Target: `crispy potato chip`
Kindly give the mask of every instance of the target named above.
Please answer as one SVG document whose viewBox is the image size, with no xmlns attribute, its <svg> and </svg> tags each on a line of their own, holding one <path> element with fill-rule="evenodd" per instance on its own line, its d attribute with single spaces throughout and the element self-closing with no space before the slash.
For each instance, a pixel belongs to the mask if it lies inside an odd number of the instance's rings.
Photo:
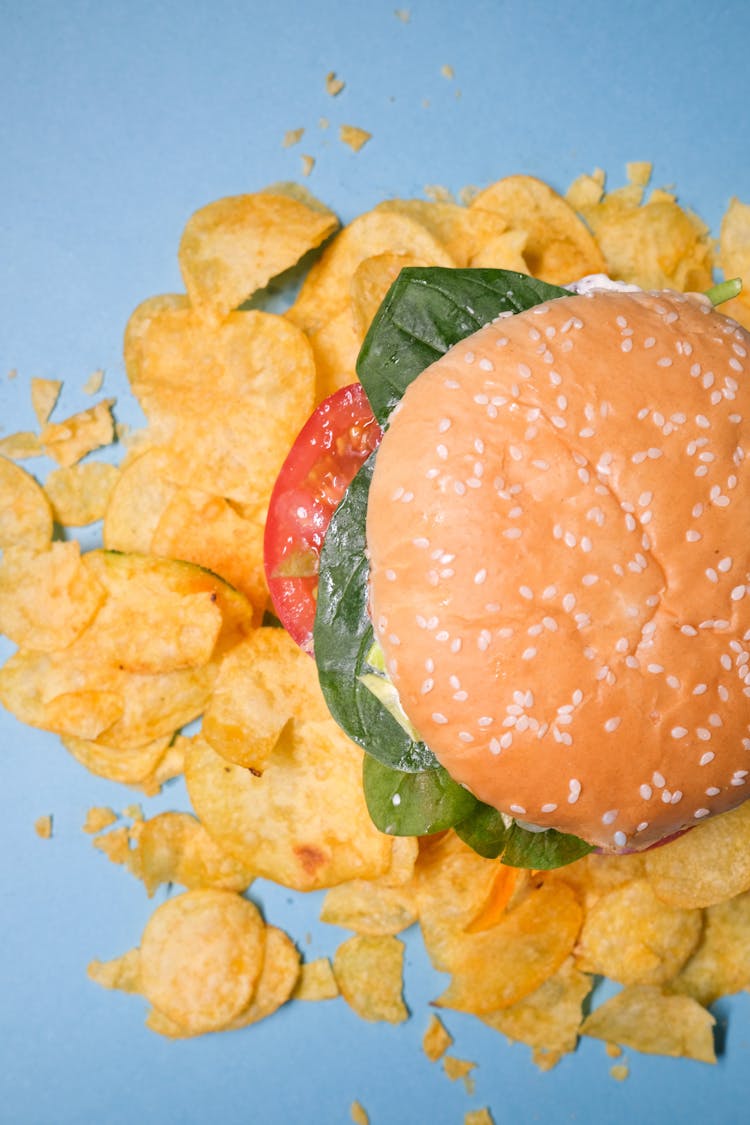
<svg viewBox="0 0 750 1125">
<path fill-rule="evenodd" d="M 0 561 L 0 630 L 17 644 L 36 651 L 51 652 L 68 647 L 80 636 L 93 619 L 105 600 L 106 590 L 81 560 L 79 543 L 55 541 L 46 549 L 39 551 L 19 546 L 7 547 Z"/>
<path fill-rule="evenodd" d="M 471 263 L 472 268 L 490 268 L 511 270 L 524 273 L 529 272 L 524 253 L 528 238 L 526 231 L 516 230 L 508 230 L 487 241 L 474 256 Z"/>
<path fill-rule="evenodd" d="M 482 1107 L 474 1110 L 468 1110 L 464 1115 L 464 1125 L 495 1125 L 494 1120 L 488 1107 Z"/>
<path fill-rule="evenodd" d="M 114 421 L 111 413 L 115 399 L 105 399 L 94 406 L 78 413 L 61 422 L 44 424 L 40 436 L 40 443 L 45 453 L 56 460 L 61 466 L 71 466 L 95 449 L 111 444 L 114 439 Z"/>
<path fill-rule="evenodd" d="M 360 1102 L 355 1100 L 351 1105 L 350 1110 L 350 1115 L 354 1125 L 369 1125 L 370 1121 L 369 1115 Z"/>
<path fill-rule="evenodd" d="M 0 550 L 15 546 L 41 550 L 50 543 L 53 529 L 53 519 L 50 505 L 43 491 L 34 478 L 23 469 L 4 457 L 0 456 Z"/>
<path fill-rule="evenodd" d="M 579 1028 L 583 1017 L 582 1006 L 592 987 L 592 979 L 577 969 L 572 956 L 565 961 L 558 971 L 533 992 L 515 1004 L 502 1010 L 482 1015 L 482 1021 L 512 1040 L 521 1042 L 533 1048 L 535 1062 L 545 1070 L 556 1064 L 563 1055 L 574 1050 L 577 1044 Z"/>
<path fill-rule="evenodd" d="M 452 974 L 451 984 L 437 1002 L 437 1006 L 454 1008 L 480 1015 L 510 1006 L 529 995 L 555 974 L 572 951 L 581 925 L 582 912 L 573 890 L 560 882 L 530 890 L 522 900 L 505 914 L 501 922 L 487 930 L 471 934 L 456 932 L 441 935 L 440 958 Z M 435 945 L 429 926 L 420 917 L 428 953 Z"/>
<path fill-rule="evenodd" d="M 361 342 L 388 290 L 403 268 L 428 265 L 424 260 L 408 254 L 399 254 L 388 251 L 363 259 L 355 269 L 351 281 L 352 306 L 358 337 Z"/>
<path fill-rule="evenodd" d="M 130 318 L 125 334 L 125 361 L 131 385 L 151 424 L 154 445 L 169 445 L 169 478 L 176 483 L 263 509 L 287 452 L 312 409 L 315 387 L 314 361 L 308 340 L 287 318 L 257 311 L 233 312 L 218 326 L 203 322 L 183 298 L 168 295 L 150 299 L 139 306 Z"/>
<path fill-rule="evenodd" d="M 641 206 L 643 189 L 635 183 L 608 194 L 598 203 L 581 208 L 581 212 L 593 231 L 606 260 L 606 270 L 613 278 L 636 284 L 648 289 L 670 288 L 682 291 L 705 291 L 712 283 L 712 246 L 708 229 L 698 217 L 680 207 L 673 199 L 654 197 Z"/>
<path fill-rule="evenodd" d="M 340 126 L 339 133 L 340 140 L 351 148 L 353 151 L 357 152 L 371 139 L 372 134 L 365 130 L 356 126 L 344 124 Z"/>
<path fill-rule="evenodd" d="M 134 826 L 129 836 L 135 844 L 128 855 L 128 865 L 130 872 L 143 882 L 150 898 L 162 884 L 176 883 L 189 889 L 215 887 L 238 892 L 244 891 L 252 881 L 252 875 L 230 856 L 223 852 L 201 824 L 189 813 L 165 812 Z"/>
<path fill-rule="evenodd" d="M 750 288 L 750 204 L 741 202 L 737 197 L 733 197 L 722 220 L 719 247 L 719 261 L 726 278 L 739 277 L 743 279 L 747 292 Z"/>
<path fill-rule="evenodd" d="M 646 872 L 655 894 L 667 905 L 686 908 L 710 906 L 750 889 L 750 802 L 745 802 L 736 809 L 708 819 L 684 835 L 664 846 L 648 852 L 645 859 Z"/>
<path fill-rule="evenodd" d="M 148 787 L 154 778 L 170 747 L 171 736 L 166 736 L 140 747 L 128 749 L 114 748 L 102 743 L 66 736 L 62 740 L 65 747 L 74 757 L 92 773 L 110 780 L 133 786 Z"/>
<path fill-rule="evenodd" d="M 106 548 L 122 552 L 151 553 L 153 538 L 160 521 L 180 487 L 169 478 L 170 455 L 166 449 L 150 448 L 126 460 L 112 491 L 104 518 L 103 540 Z"/>
<path fill-rule="evenodd" d="M 131 846 L 130 841 L 129 830 L 126 825 L 121 825 L 108 832 L 98 835 L 93 841 L 94 847 L 105 855 L 112 862 L 118 865 L 127 865 Z"/>
<path fill-rule="evenodd" d="M 180 241 L 179 263 L 188 294 L 194 307 L 211 318 L 221 319 L 267 285 L 270 280 L 294 265 L 309 251 L 325 240 L 339 226 L 335 214 L 318 206 L 314 208 L 288 195 L 267 191 L 224 198 L 210 203 L 194 213 L 188 221 Z"/>
<path fill-rule="evenodd" d="M 57 401 L 63 384 L 58 380 L 39 378 L 31 378 L 31 400 L 34 411 L 40 426 L 44 426 L 48 420 Z"/>
<path fill-rule="evenodd" d="M 604 271 L 604 260 L 600 250 L 590 232 L 566 200 L 541 181 L 532 177 L 518 175 L 507 177 L 487 187 L 472 200 L 471 208 L 498 212 L 510 229 L 526 231 L 527 237 L 524 254 L 529 274 L 554 284 L 566 284 L 584 275 Z"/>
<path fill-rule="evenodd" d="M 67 527 L 86 526 L 104 517 L 108 501 L 119 475 L 118 467 L 104 462 L 87 461 L 82 463 L 53 470 L 45 481 L 44 490 L 51 504 L 56 522 Z"/>
<path fill-rule="evenodd" d="M 452 1037 L 439 1017 L 433 1013 L 422 1040 L 422 1047 L 425 1054 L 430 1061 L 435 1062 L 442 1058 L 454 1041 Z"/>
<path fill-rule="evenodd" d="M 553 881 L 560 879 L 575 889 L 581 901 L 589 908 L 603 895 L 634 880 L 645 876 L 645 853 L 614 855 L 591 853 L 574 863 L 549 873 L 546 879 Z"/>
<path fill-rule="evenodd" d="M 232 762 L 261 774 L 289 720 L 324 722 L 330 716 L 320 691 L 316 666 L 284 630 L 272 627 L 260 628 L 242 644 L 237 646 L 223 661 L 203 723 L 202 734 L 213 749 Z"/>
<path fill-rule="evenodd" d="M 314 333 L 340 313 L 350 299 L 351 280 L 357 267 L 364 259 L 387 252 L 414 256 L 432 265 L 453 266 L 453 259 L 437 239 L 420 223 L 406 215 L 375 209 L 358 217 L 335 236 L 308 273 L 295 302 L 285 316 L 307 333 Z"/>
<path fill-rule="evenodd" d="M 474 1061 L 459 1058 L 455 1056 L 447 1055 L 443 1057 L 443 1068 L 447 1076 L 451 1081 L 455 1081 L 468 1078 L 477 1065 Z"/>
<path fill-rule="evenodd" d="M 647 186 L 651 178 L 652 170 L 652 162 L 638 161 L 640 162 L 629 162 L 626 166 L 626 171 L 627 177 L 630 183 L 643 187 Z"/>
<path fill-rule="evenodd" d="M 732 994 L 750 985 L 750 964 L 747 954 L 750 929 L 750 891 L 739 895 L 705 909 L 705 925 L 700 943 L 677 977 L 670 982 L 670 989 L 690 996 L 706 1007 L 722 996 Z"/>
<path fill-rule="evenodd" d="M 458 267 L 473 266 L 475 258 L 482 253 L 487 246 L 508 230 L 508 225 L 503 216 L 491 209 L 467 208 L 455 203 L 428 201 L 413 199 L 392 199 L 379 204 L 375 210 L 390 211 L 405 215 L 419 222 L 442 244 Z"/>
<path fill-rule="evenodd" d="M 599 203 L 604 193 L 605 175 L 603 169 L 596 169 L 593 174 L 582 174 L 571 184 L 565 196 L 567 202 L 577 211 L 583 211 L 585 208 Z"/>
<path fill-rule="evenodd" d="M 339 989 L 330 960 L 325 956 L 312 961 L 303 963 L 292 996 L 294 1000 L 316 1001 L 333 999 L 340 995 Z"/>
<path fill-rule="evenodd" d="M 345 305 L 328 321 L 309 333 L 309 340 L 312 348 L 316 370 L 316 401 L 321 401 L 337 390 L 356 381 L 356 361 L 365 335 L 358 322 L 352 300 L 347 299 Z"/>
<path fill-rule="evenodd" d="M 38 435 L 30 431 L 19 431 L 0 438 L 0 456 L 16 460 L 22 460 L 43 455 L 45 451 L 42 446 Z"/>
<path fill-rule="evenodd" d="M 688 996 L 667 995 L 656 985 L 630 985 L 603 1003 L 586 1018 L 581 1028 L 581 1034 L 613 1042 L 645 1053 L 688 1058 L 711 1063 L 716 1061 L 713 1038 L 714 1017 Z"/>
<path fill-rule="evenodd" d="M 376 935 L 401 933 L 418 919 L 414 889 L 409 886 L 384 886 L 381 881 L 355 880 L 332 888 L 327 892 L 320 914 L 321 921 L 363 934 Z"/>
<path fill-rule="evenodd" d="M 408 1018 L 408 1012 L 401 997 L 404 947 L 400 940 L 392 936 L 376 936 L 356 935 L 340 945 L 336 951 L 333 965 L 334 973 L 342 995 L 349 1005 L 361 1018 L 372 1021 L 402 1022 Z"/>
<path fill-rule="evenodd" d="M 92 960 L 87 967 L 88 977 L 101 986 L 107 989 L 123 991 L 129 993 L 141 993 L 140 966 L 140 951 L 135 947 L 119 957 L 108 961 Z"/>
<path fill-rule="evenodd" d="M 247 1008 L 225 1026 L 227 1030 L 233 1030 L 248 1026 L 272 1014 L 292 997 L 300 972 L 300 956 L 294 944 L 287 934 L 273 926 L 267 926 L 265 932 L 265 947 L 262 971 L 251 1001 Z"/>
<path fill-rule="evenodd" d="M 258 875 L 299 890 L 321 889 L 355 878 L 375 878 L 389 870 L 393 839 L 376 831 L 366 810 L 361 781 L 361 752 L 348 740 L 331 718 L 323 722 L 294 723 L 285 730 L 261 778 L 217 755 L 200 735 L 192 739 L 186 759 L 185 774 L 191 801 L 201 821 L 218 843 Z"/>
<path fill-rule="evenodd" d="M 623 984 L 648 983 L 656 984 L 665 982 L 677 973 L 696 948 L 701 934 L 703 923 L 701 911 L 668 906 L 657 898 L 647 880 L 639 879 L 607 893 L 590 909 L 585 918 L 577 946 L 576 961 L 579 968 L 586 972 L 603 975 Z"/>
<path fill-rule="evenodd" d="M 263 966 L 265 927 L 258 910 L 247 900 L 231 892 L 217 889 L 191 890 L 168 900 L 158 908 L 147 923 L 141 942 L 140 971 L 143 993 L 156 1009 L 189 1032 L 197 1033 L 218 1029 L 237 1017 L 250 1003 Z"/>
<path fill-rule="evenodd" d="M 83 831 L 90 834 L 95 834 L 112 825 L 117 821 L 118 817 L 114 810 L 105 806 L 95 806 L 88 809 L 85 821 L 83 827 Z"/>
</svg>

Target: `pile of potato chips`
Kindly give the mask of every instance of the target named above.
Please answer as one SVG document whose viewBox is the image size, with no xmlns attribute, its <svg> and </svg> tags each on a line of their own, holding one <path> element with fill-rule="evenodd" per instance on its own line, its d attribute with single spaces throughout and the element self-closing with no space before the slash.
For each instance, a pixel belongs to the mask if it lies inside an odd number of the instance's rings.
<svg viewBox="0 0 750 1125">
<path fill-rule="evenodd" d="M 649 165 L 630 165 L 628 185 L 607 193 L 602 172 L 579 177 L 564 198 L 538 179 L 512 175 L 457 202 L 389 199 L 345 226 L 304 189 L 286 184 L 210 204 L 191 216 L 178 249 L 186 293 L 154 296 L 135 309 L 125 333 L 126 375 L 149 424 L 130 438 L 119 468 L 91 456 L 116 438 L 110 398 L 62 421 L 50 421 L 60 384 L 37 379 L 31 388 L 40 429 L 0 440 L 0 628 L 18 648 L 0 671 L 0 701 L 21 720 L 59 735 L 65 747 L 93 773 L 151 794 L 183 772 L 193 809 L 121 822 L 106 810 L 94 810 L 87 826 L 103 853 L 142 880 L 149 895 L 167 883 L 186 888 L 159 905 L 134 948 L 113 962 L 92 962 L 89 974 L 103 986 L 141 994 L 149 1002 L 148 1027 L 172 1038 L 242 1028 L 291 1001 L 341 997 L 364 1019 L 397 1023 L 409 1017 L 402 995 L 403 944 L 397 935 L 418 923 L 432 963 L 449 978 L 437 1007 L 470 1012 L 509 1038 L 530 1045 L 541 1068 L 551 1067 L 585 1035 L 648 1052 L 714 1061 L 712 1002 L 750 985 L 750 803 L 645 856 L 590 856 L 557 872 L 523 872 L 477 856 L 450 831 L 420 841 L 383 835 L 369 821 L 361 786 L 362 754 L 329 718 L 312 661 L 264 617 L 268 604 L 262 557 L 264 519 L 274 478 L 315 403 L 355 378 L 355 359 L 368 325 L 390 284 L 404 265 L 505 267 L 563 284 L 599 270 L 646 287 L 706 290 L 716 269 L 750 279 L 750 204 L 732 200 L 716 246 L 705 224 L 665 190 L 648 191 Z M 292 938 L 266 922 L 245 892 L 258 876 L 301 892 L 327 889 L 321 919 L 353 932 L 332 958 L 304 963 Z M 284 315 L 262 311 L 264 287 L 318 249 L 295 300 Z M 425 1053 L 468 1082 L 473 1064 L 447 1055 L 452 1039 L 435 1015 L 424 1036 Z M 82 553 L 70 529 L 103 520 L 103 549 Z M 59 463 L 42 485 L 15 461 L 44 454 Z M 623 986 L 602 1005 L 589 999 L 599 976 Z M 750 287 L 725 310 L 750 327 Z M 199 733 L 181 732 L 201 716 Z"/>
</svg>

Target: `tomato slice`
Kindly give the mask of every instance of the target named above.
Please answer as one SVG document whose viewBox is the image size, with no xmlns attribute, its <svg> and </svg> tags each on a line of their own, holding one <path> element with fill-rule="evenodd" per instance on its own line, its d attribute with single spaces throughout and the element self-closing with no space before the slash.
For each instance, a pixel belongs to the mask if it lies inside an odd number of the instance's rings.
<svg viewBox="0 0 750 1125">
<path fill-rule="evenodd" d="M 307 652 L 312 652 L 320 551 L 332 516 L 357 470 L 379 443 L 382 431 L 373 414 L 362 386 L 356 383 L 336 391 L 319 405 L 301 431 L 285 461 L 271 495 L 265 531 L 264 550 L 265 572 L 275 612 L 294 640 Z"/>
</svg>

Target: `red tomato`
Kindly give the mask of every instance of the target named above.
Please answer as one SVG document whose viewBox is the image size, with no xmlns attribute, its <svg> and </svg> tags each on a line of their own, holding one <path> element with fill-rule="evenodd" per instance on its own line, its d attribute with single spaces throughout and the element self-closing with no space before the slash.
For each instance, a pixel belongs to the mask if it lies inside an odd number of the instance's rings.
<svg viewBox="0 0 750 1125">
<path fill-rule="evenodd" d="M 264 554 L 266 576 L 275 612 L 294 640 L 307 652 L 312 652 L 320 551 L 332 516 L 350 482 L 363 462 L 378 445 L 382 432 L 373 414 L 362 386 L 356 383 L 337 391 L 318 406 L 299 434 L 282 468 L 271 495 L 265 531 Z"/>
</svg>

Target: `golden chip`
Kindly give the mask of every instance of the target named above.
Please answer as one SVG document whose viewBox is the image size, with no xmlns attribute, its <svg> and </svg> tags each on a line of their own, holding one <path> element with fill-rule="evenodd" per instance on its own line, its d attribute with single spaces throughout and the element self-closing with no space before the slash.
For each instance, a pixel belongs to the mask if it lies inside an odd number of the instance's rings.
<svg viewBox="0 0 750 1125">
<path fill-rule="evenodd" d="M 476 257 L 483 253 L 487 246 L 508 230 L 508 224 L 502 215 L 491 209 L 469 208 L 453 203 L 406 199 L 395 199 L 386 201 L 376 206 L 376 211 L 391 211 L 414 219 L 430 231 L 447 251 L 458 267 L 474 266 Z"/>
<path fill-rule="evenodd" d="M 41 378 L 31 378 L 31 398 L 33 408 L 40 426 L 44 426 L 48 420 L 57 401 L 62 385 L 61 381 Z"/>
<path fill-rule="evenodd" d="M 555 284 L 565 284 L 591 273 L 602 272 L 605 267 L 601 252 L 590 232 L 567 201 L 541 181 L 529 176 L 516 175 L 507 177 L 487 187 L 472 200 L 471 207 L 496 212 L 502 216 L 508 228 L 527 232 L 524 254 L 528 272 L 537 278 Z"/>
<path fill-rule="evenodd" d="M 287 723 L 295 718 L 301 721 L 327 721 L 329 714 L 321 693 L 315 664 L 281 628 L 266 627 L 258 630 L 226 657 L 222 664 L 204 719 L 202 733 L 213 749 L 232 762 L 262 773 Z"/>
<path fill-rule="evenodd" d="M 247 900 L 226 890 L 201 889 L 187 892 L 168 900 L 157 909 L 147 924 L 141 941 L 140 970 L 143 993 L 156 1009 L 189 1032 L 196 1033 L 218 1029 L 237 1017 L 250 1003 L 263 966 L 265 930 L 259 911 Z"/>
<path fill-rule="evenodd" d="M 51 839 L 53 831 L 53 822 L 51 814 L 46 814 L 39 817 L 35 820 L 34 826 L 36 834 L 42 839 Z"/>
<path fill-rule="evenodd" d="M 122 552 L 150 553 L 155 532 L 161 519 L 179 488 L 168 476 L 170 460 L 168 451 L 157 448 L 149 448 L 126 461 L 114 486 L 105 515 L 103 536 L 105 548 Z"/>
<path fill-rule="evenodd" d="M 103 518 L 111 494 L 119 475 L 119 471 L 116 466 L 103 462 L 87 461 L 83 463 L 52 470 L 45 482 L 44 490 L 51 504 L 56 522 L 67 527 L 85 526 Z"/>
<path fill-rule="evenodd" d="M 293 994 L 293 1000 L 318 1001 L 336 998 L 340 993 L 330 960 L 326 957 L 322 957 L 302 964 L 299 976 Z"/>
<path fill-rule="evenodd" d="M 216 887 L 237 892 L 244 891 L 252 880 L 252 875 L 230 856 L 223 852 L 198 821 L 188 813 L 165 812 L 134 826 L 129 835 L 135 843 L 128 856 L 128 867 L 132 874 L 142 880 L 150 897 L 163 884 L 176 883 L 189 889 Z"/>
<path fill-rule="evenodd" d="M 139 786 L 150 793 L 158 791 L 156 780 L 170 751 L 171 736 L 168 735 L 145 745 L 126 749 L 110 747 L 103 743 L 67 736 L 62 739 L 64 746 L 87 769 L 98 776 L 127 785 Z M 175 776 L 182 771 L 182 758 L 178 768 L 167 776 Z"/>
<path fill-rule="evenodd" d="M 478 1109 L 467 1111 L 464 1115 L 464 1125 L 495 1125 L 494 1120 L 488 1107 L 482 1107 Z"/>
<path fill-rule="evenodd" d="M 17 644 L 36 651 L 51 652 L 68 647 L 79 637 L 91 622 L 105 600 L 107 592 L 81 559 L 79 543 L 55 541 L 47 549 L 39 551 L 19 546 L 9 547 L 4 551 L 0 563 L 0 630 Z"/>
<path fill-rule="evenodd" d="M 111 444 L 114 439 L 114 421 L 111 412 L 115 399 L 105 399 L 96 405 L 78 413 L 59 423 L 48 423 L 43 426 L 40 437 L 41 446 L 46 454 L 55 459 L 61 466 L 71 466 L 95 449 Z"/>
<path fill-rule="evenodd" d="M 334 973 L 342 995 L 349 1005 L 361 1018 L 372 1021 L 402 1022 L 408 1018 L 408 1012 L 402 999 L 402 980 L 404 947 L 400 940 L 392 936 L 375 936 L 356 935 L 338 946 L 334 959 Z"/>
<path fill-rule="evenodd" d="M 33 457 L 42 456 L 45 451 L 42 447 L 38 435 L 30 431 L 20 431 L 0 438 L 0 456 L 17 460 L 22 460 Z"/>
<path fill-rule="evenodd" d="M 313 330 L 309 330 L 309 339 L 313 353 L 316 371 L 316 401 L 321 401 L 337 390 L 356 381 L 356 362 L 364 337 L 364 331 L 359 325 L 352 300 L 347 298 L 343 307 L 326 322 Z"/>
<path fill-rule="evenodd" d="M 580 935 L 576 956 L 578 967 L 585 972 L 605 975 L 612 980 L 625 984 L 665 982 L 677 973 L 694 950 L 700 938 L 703 923 L 700 911 L 668 906 L 657 898 L 647 880 L 640 878 L 604 895 L 587 913 Z"/>
<path fill-rule="evenodd" d="M 87 833 L 94 834 L 99 832 L 115 823 L 118 818 L 116 813 L 111 808 L 103 806 L 95 806 L 88 809 L 85 821 L 83 827 L 83 831 Z"/>
<path fill-rule="evenodd" d="M 750 801 L 738 808 L 707 820 L 679 838 L 662 847 L 650 851 L 646 857 L 646 872 L 655 893 L 664 902 L 671 906 L 687 908 L 710 906 L 750 889 Z"/>
<path fill-rule="evenodd" d="M 41 550 L 50 543 L 53 529 L 53 518 L 49 503 L 42 489 L 31 475 L 8 459 L 0 455 L 0 550 L 15 546 Z"/>
<path fill-rule="evenodd" d="M 365 130 L 359 127 L 345 124 L 340 126 L 339 132 L 339 136 L 342 142 L 349 146 L 353 151 L 357 152 L 371 139 L 372 134 Z"/>
<path fill-rule="evenodd" d="M 714 1017 L 690 997 L 666 994 L 656 985 L 630 985 L 603 1003 L 586 1018 L 581 1029 L 582 1034 L 607 1041 L 612 1041 L 645 1053 L 690 1058 L 705 1062 L 716 1062 L 713 1038 Z"/>
<path fill-rule="evenodd" d="M 428 1027 L 424 1034 L 422 1041 L 423 1050 L 428 1059 L 433 1062 L 438 1061 L 452 1045 L 454 1040 L 443 1023 L 437 1015 L 432 1013 Z"/>
<path fill-rule="evenodd" d="M 709 907 L 705 911 L 705 923 L 702 938 L 695 952 L 677 977 L 670 982 L 670 988 L 690 996 L 706 1007 L 722 996 L 732 994 L 750 985 L 750 965 L 747 954 L 750 925 L 750 891 Z"/>
<path fill-rule="evenodd" d="M 268 1017 L 291 998 L 300 973 L 300 956 L 294 944 L 287 934 L 273 926 L 267 926 L 265 932 L 265 946 L 262 971 L 251 1001 L 247 1008 L 225 1026 L 227 1030 L 233 1030 L 248 1026 L 264 1018 Z"/>
<path fill-rule="evenodd" d="M 140 964 L 140 951 L 136 948 L 128 951 L 119 957 L 105 962 L 94 960 L 88 964 L 88 977 L 104 988 L 123 991 L 129 993 L 141 993 Z"/>
<path fill-rule="evenodd" d="M 472 1070 L 476 1068 L 476 1063 L 470 1060 L 463 1059 L 449 1055 L 443 1057 L 443 1068 L 448 1078 L 452 1081 L 456 1081 L 460 1079 L 466 1080 L 471 1074 Z"/>
<path fill-rule="evenodd" d="M 276 276 L 296 264 L 305 253 L 317 246 L 337 228 L 338 220 L 332 212 L 319 206 L 311 207 L 296 199 L 269 189 L 262 192 L 225 198 L 210 203 L 193 214 L 186 225 L 179 247 L 179 263 L 190 300 L 203 314 L 220 319 L 239 306 Z"/>
<path fill-rule="evenodd" d="M 388 251 L 363 259 L 355 269 L 351 281 L 352 307 L 359 340 L 362 340 L 390 287 L 403 268 L 428 265 L 424 260 L 408 254 L 399 254 Z M 320 338 L 323 330 L 315 335 Z M 354 371 L 353 363 L 350 370 Z"/>
<path fill-rule="evenodd" d="M 225 760 L 200 736 L 193 738 L 186 758 L 185 773 L 191 802 L 201 820 L 218 843 L 258 875 L 295 889 L 306 890 L 325 888 L 353 878 L 374 878 L 389 871 L 393 839 L 376 831 L 365 806 L 361 780 L 362 752 L 349 741 L 331 718 L 323 722 L 294 723 L 285 730 L 261 778 Z"/>
<path fill-rule="evenodd" d="M 363 934 L 375 935 L 396 934 L 408 928 L 418 919 L 414 889 L 408 886 L 386 886 L 380 881 L 355 880 L 332 888 L 327 892 L 320 914 L 321 921 Z"/>
</svg>

